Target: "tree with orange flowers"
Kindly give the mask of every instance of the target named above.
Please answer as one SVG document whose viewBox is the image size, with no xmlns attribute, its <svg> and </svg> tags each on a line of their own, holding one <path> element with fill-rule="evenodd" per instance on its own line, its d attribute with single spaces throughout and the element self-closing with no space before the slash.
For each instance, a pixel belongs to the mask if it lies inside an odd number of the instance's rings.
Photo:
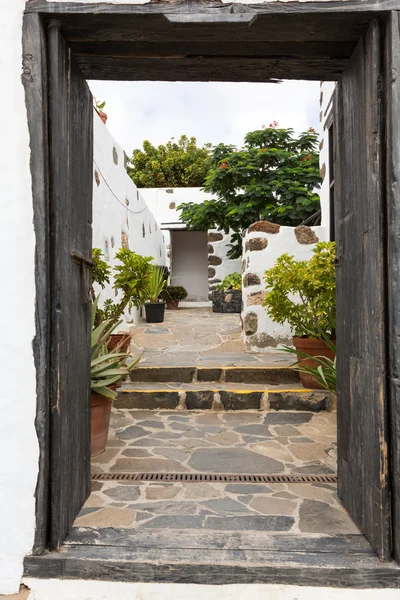
<svg viewBox="0 0 400 600">
<path fill-rule="evenodd" d="M 297 226 L 319 211 L 320 205 L 319 195 L 316 191 L 321 184 L 317 133 L 312 128 L 297 136 L 292 129 L 279 128 L 278 123 L 274 122 L 269 126 L 247 134 L 242 148 L 238 149 L 231 145 L 219 144 L 211 152 L 208 165 L 210 169 L 205 180 L 204 190 L 217 196 L 201 204 L 185 203 L 178 207 L 181 211 L 181 218 L 187 225 L 189 229 L 204 230 L 217 228 L 226 232 L 233 231 L 229 256 L 233 258 L 241 255 L 241 231 L 257 220 L 267 220 L 281 225 Z"/>
</svg>

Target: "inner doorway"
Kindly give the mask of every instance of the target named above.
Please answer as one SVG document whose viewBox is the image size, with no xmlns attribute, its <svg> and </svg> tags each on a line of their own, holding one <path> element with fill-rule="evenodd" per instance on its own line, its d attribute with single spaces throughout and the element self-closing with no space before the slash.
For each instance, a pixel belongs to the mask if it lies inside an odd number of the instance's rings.
<svg viewBox="0 0 400 600">
<path fill-rule="evenodd" d="M 208 266 L 207 233 L 199 231 L 187 231 L 175 230 L 171 232 L 172 259 L 171 260 L 171 271 L 172 285 L 182 286 L 187 290 L 188 294 L 187 301 L 196 302 L 207 302 L 209 290 L 208 287 L 208 276 L 207 272 Z"/>
</svg>

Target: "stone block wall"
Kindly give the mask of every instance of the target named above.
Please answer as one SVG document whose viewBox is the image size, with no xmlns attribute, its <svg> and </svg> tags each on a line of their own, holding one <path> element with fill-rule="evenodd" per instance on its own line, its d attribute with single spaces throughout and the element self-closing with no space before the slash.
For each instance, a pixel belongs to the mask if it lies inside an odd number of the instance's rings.
<svg viewBox="0 0 400 600">
<path fill-rule="evenodd" d="M 212 300 L 212 293 L 216 288 L 219 283 L 221 283 L 226 276 L 234 272 L 241 272 L 241 258 L 230 260 L 227 256 L 229 249 L 228 244 L 230 244 L 231 234 L 226 234 L 222 231 L 214 230 L 208 230 L 208 269 L 209 291 L 209 299 Z"/>
<path fill-rule="evenodd" d="M 242 315 L 242 334 L 246 349 L 257 352 L 266 352 L 271 351 L 283 344 L 291 344 L 292 335 L 289 326 L 276 324 L 269 318 L 263 306 L 265 295 L 264 273 L 275 264 L 278 257 L 287 252 L 300 260 L 307 260 L 311 257 L 313 248 L 318 241 L 328 241 L 328 231 L 326 227 L 316 227 L 300 226 L 296 228 L 280 226 L 266 221 L 261 221 L 253 224 L 246 230 L 243 240 L 242 271 L 243 304 Z"/>
</svg>

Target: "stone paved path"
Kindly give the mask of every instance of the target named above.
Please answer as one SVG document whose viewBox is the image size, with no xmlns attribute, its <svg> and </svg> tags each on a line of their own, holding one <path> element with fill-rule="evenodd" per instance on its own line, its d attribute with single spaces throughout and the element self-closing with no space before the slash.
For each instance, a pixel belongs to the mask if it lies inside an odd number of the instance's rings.
<svg viewBox="0 0 400 600">
<path fill-rule="evenodd" d="M 322 413 L 274 411 L 269 412 L 257 411 L 212 412 L 207 411 L 157 411 L 113 409 L 107 451 L 93 459 L 92 472 L 186 472 L 254 474 L 288 473 L 319 474 L 335 472 L 336 432 L 336 413 Z"/>
<path fill-rule="evenodd" d="M 252 353 L 245 351 L 241 338 L 240 314 L 213 313 L 211 308 L 185 308 L 176 310 L 165 310 L 165 323 L 157 324 L 150 324 L 142 323 L 131 329 L 132 338 L 131 351 L 134 357 L 143 352 L 141 366 L 189 366 L 194 365 L 201 366 L 216 365 L 220 366 L 281 365 L 293 364 L 293 356 L 271 349 L 270 353 L 262 354 Z"/>
<path fill-rule="evenodd" d="M 335 468 L 335 440 L 336 432 L 335 413 L 268 412 L 254 411 L 217 413 L 196 411 L 181 413 L 166 411 L 132 411 L 118 410 L 113 412 L 109 443 L 106 452 L 93 460 L 93 472 L 171 472 L 248 473 L 333 473 Z M 76 520 L 75 527 L 122 527 L 138 529 L 198 529 L 207 530 L 343 534 L 359 533 L 338 499 L 335 485 L 323 483 L 307 484 L 268 484 L 193 482 L 159 483 L 148 482 L 94 481 L 92 494 Z"/>
</svg>

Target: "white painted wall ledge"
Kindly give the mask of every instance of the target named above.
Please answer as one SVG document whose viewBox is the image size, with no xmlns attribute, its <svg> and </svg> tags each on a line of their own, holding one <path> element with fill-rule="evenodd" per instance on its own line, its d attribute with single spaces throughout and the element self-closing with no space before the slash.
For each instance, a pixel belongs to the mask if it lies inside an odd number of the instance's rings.
<svg viewBox="0 0 400 600">
<path fill-rule="evenodd" d="M 23 582 L 32 590 L 28 600 L 72 600 L 109 600 L 118 598 L 118 600 L 189 600 L 245 600 L 376 600 L 377 596 L 381 600 L 399 600 L 399 590 L 393 589 L 365 590 L 288 586 L 255 584 L 216 586 L 208 585 L 132 583 L 118 583 L 84 580 L 53 580 L 31 579 L 27 578 Z"/>
</svg>

